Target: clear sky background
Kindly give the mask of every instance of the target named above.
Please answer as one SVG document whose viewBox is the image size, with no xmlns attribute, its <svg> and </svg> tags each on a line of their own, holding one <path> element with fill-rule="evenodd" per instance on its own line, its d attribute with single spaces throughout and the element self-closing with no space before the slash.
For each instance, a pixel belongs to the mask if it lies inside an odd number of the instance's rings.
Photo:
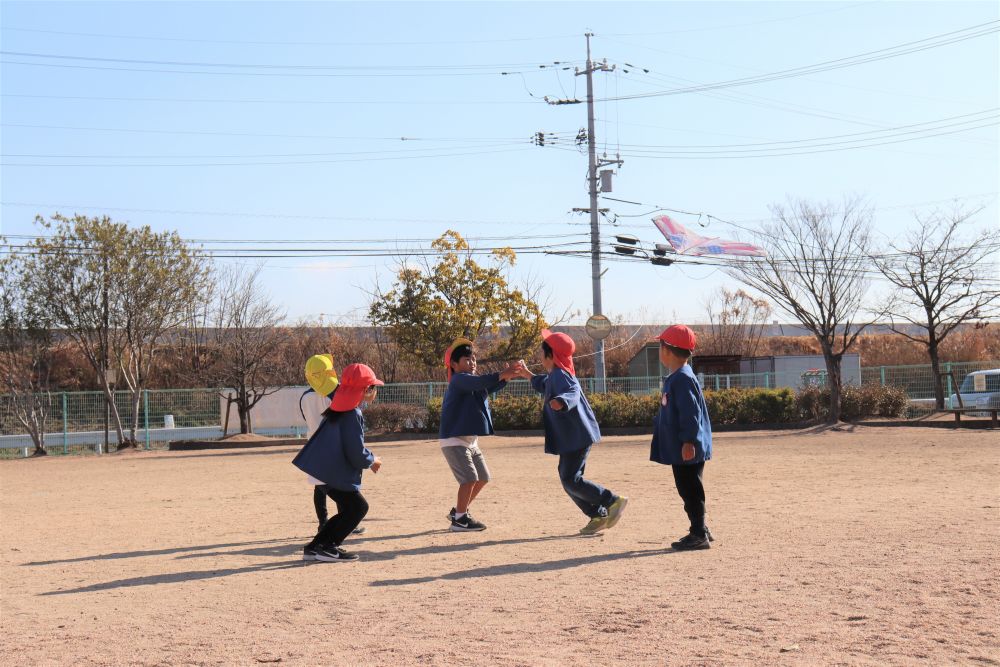
<svg viewBox="0 0 1000 667">
<path fill-rule="evenodd" d="M 544 63 L 583 64 L 586 31 L 593 31 L 593 56 L 619 65 L 616 73 L 595 75 L 596 97 L 620 97 L 776 72 L 870 52 L 998 20 L 997 2 L 304 3 L 4 2 L 0 5 L 2 145 L 0 232 L 7 235 L 35 234 L 35 214 L 103 214 L 203 241 L 207 248 L 235 248 L 217 240 L 244 240 L 246 248 L 262 248 L 264 239 L 298 241 L 287 246 L 324 248 L 352 239 L 358 248 L 418 249 L 450 227 L 478 240 L 476 246 L 546 247 L 587 240 L 587 218 L 569 210 L 587 206 L 585 156 L 570 141 L 587 120 L 584 105 L 550 106 L 539 98 L 585 97 L 584 78 Z M 791 197 L 823 201 L 859 194 L 873 203 L 879 239 L 898 237 L 913 225 L 913 216 L 952 206 L 980 207 L 978 227 L 998 226 L 1000 38 L 995 33 L 864 64 L 745 86 L 597 103 L 599 150 L 626 156 L 610 196 L 648 205 L 602 202 L 619 216 L 644 214 L 658 206 L 706 214 L 753 229 L 768 217 L 768 206 Z M 398 257 L 269 258 L 264 273 L 266 286 L 292 318 L 350 321 L 366 312 L 367 289 L 391 283 Z M 604 277 L 604 312 L 634 322 L 705 321 L 704 302 L 713 290 L 733 282 L 716 268 L 615 262 Z M 590 314 L 590 260 L 524 253 L 512 277 L 516 283 L 532 278 L 545 283 L 557 308 Z M 649 242 L 662 241 L 646 216 L 617 218 L 620 228 Z M 702 216 L 707 235 L 738 236 L 740 228 Z M 528 142 L 536 131 L 555 132 L 564 140 L 541 148 Z M 879 138 L 916 140 L 844 150 Z M 676 220 L 698 229 L 699 216 L 675 214 Z M 789 156 L 800 145 L 823 151 Z M 972 127 L 980 128 L 932 138 L 926 135 Z M 765 157 L 744 145 L 763 143 Z M 254 265 L 258 259 L 220 259 Z M 605 220 L 605 236 L 617 229 Z"/>
</svg>

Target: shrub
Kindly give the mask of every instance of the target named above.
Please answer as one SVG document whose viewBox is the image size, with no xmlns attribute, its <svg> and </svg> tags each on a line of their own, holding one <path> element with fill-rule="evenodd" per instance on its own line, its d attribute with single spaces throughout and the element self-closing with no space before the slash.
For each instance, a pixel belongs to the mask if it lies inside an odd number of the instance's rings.
<svg viewBox="0 0 1000 667">
<path fill-rule="evenodd" d="M 842 386 L 841 419 L 845 421 L 852 421 L 872 417 L 898 418 L 905 416 L 909 403 L 908 395 L 902 388 L 891 386 L 883 386 L 878 383 L 868 383 L 863 385 L 846 385 Z M 826 419 L 829 414 L 830 391 L 828 387 L 819 388 L 811 387 L 800 390 L 797 397 L 798 411 L 801 419 L 820 421 Z"/>
<path fill-rule="evenodd" d="M 793 392 L 789 389 L 730 389 L 706 393 L 706 401 L 713 424 L 756 424 L 796 422 L 799 413 Z M 614 393 L 588 395 L 588 399 L 602 428 L 651 427 L 659 407 L 660 393 L 640 394 Z M 500 394 L 491 400 L 491 410 L 495 429 L 499 431 L 512 430 L 535 430 L 543 428 L 541 396 L 515 396 Z M 442 399 L 434 398 L 428 403 L 426 425 L 427 432 L 438 431 Z"/>
<path fill-rule="evenodd" d="M 427 427 L 428 421 L 428 408 L 423 406 L 397 403 L 384 403 L 376 402 L 364 410 L 365 425 L 367 430 L 381 432 L 424 431 Z"/>
<path fill-rule="evenodd" d="M 786 423 L 796 421 L 798 416 L 795 396 L 790 389 L 746 389 L 739 388 L 704 392 L 712 424 L 763 424 Z"/>
</svg>

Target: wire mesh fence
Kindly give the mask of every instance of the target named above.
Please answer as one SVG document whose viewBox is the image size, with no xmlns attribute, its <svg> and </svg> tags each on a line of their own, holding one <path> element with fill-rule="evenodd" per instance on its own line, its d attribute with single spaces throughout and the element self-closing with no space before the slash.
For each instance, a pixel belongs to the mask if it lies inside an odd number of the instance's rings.
<svg viewBox="0 0 1000 667">
<path fill-rule="evenodd" d="M 125 438 L 134 437 L 140 447 L 153 448 L 173 441 L 211 439 L 223 437 L 224 390 L 204 388 L 200 389 L 144 390 L 137 395 L 127 391 L 114 392 L 113 400 L 120 416 Z M 50 453 L 104 452 L 106 443 L 117 445 L 118 436 L 104 392 L 53 392 L 42 397 L 47 411 L 45 422 L 45 446 Z M 861 368 L 861 382 L 903 388 L 911 402 L 911 415 L 924 414 L 935 409 L 934 375 L 929 365 L 865 367 Z M 771 373 L 700 375 L 704 389 L 718 391 L 737 388 L 800 388 L 807 385 L 825 385 L 826 377 L 822 370 L 803 374 Z M 27 456 L 34 447 L 31 437 L 16 417 L 11 395 L 0 395 L 0 457 Z M 432 399 L 444 397 L 446 382 L 388 384 L 379 389 L 379 402 L 424 406 Z M 951 406 L 951 397 L 971 372 L 1000 369 L 999 361 L 945 362 L 941 366 L 947 408 Z M 607 392 L 641 394 L 658 392 L 663 379 L 658 376 L 605 378 L 603 390 Z M 288 418 L 288 424 L 254 430 L 257 434 L 301 437 L 305 425 L 296 409 Z M 532 395 L 534 391 L 528 381 L 516 380 L 506 386 L 505 392 L 512 395 Z M 600 393 L 602 388 L 597 378 L 579 378 L 585 393 Z M 105 424 L 109 435 L 105 439 Z"/>
</svg>

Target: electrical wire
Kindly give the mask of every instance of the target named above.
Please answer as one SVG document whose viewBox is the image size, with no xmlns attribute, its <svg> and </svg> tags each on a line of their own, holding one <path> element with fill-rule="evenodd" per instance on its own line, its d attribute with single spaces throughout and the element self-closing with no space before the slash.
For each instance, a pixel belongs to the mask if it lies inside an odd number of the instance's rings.
<svg viewBox="0 0 1000 667">
<path fill-rule="evenodd" d="M 1000 20 L 994 20 L 964 28 L 876 50 L 812 64 L 748 77 L 717 82 L 630 95 L 618 96 L 622 100 L 644 99 L 664 96 L 706 91 L 757 84 L 850 67 L 936 48 L 988 35 L 1000 31 Z"/>
</svg>

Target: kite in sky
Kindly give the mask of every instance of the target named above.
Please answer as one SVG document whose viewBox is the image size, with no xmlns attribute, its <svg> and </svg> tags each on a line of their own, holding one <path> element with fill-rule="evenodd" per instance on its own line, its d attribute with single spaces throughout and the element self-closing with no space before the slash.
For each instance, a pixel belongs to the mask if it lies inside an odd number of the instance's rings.
<svg viewBox="0 0 1000 667">
<path fill-rule="evenodd" d="M 690 231 L 666 215 L 653 218 L 653 223 L 666 238 L 669 243 L 677 253 L 691 256 L 714 255 L 731 255 L 767 257 L 766 251 L 758 246 L 737 241 L 727 240 L 716 237 L 704 237 Z"/>
</svg>

